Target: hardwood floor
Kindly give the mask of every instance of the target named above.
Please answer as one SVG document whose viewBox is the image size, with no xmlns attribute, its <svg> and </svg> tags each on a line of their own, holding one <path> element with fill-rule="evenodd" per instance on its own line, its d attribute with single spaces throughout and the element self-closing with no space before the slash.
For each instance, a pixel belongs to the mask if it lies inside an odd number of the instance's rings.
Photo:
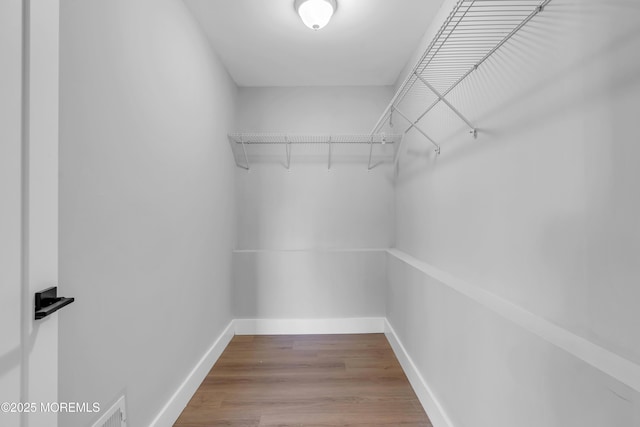
<svg viewBox="0 0 640 427">
<path fill-rule="evenodd" d="M 383 334 L 363 334 L 359 335 L 250 336 L 235 336 L 227 347 L 173 427 L 237 426 L 432 426 Z"/>
</svg>

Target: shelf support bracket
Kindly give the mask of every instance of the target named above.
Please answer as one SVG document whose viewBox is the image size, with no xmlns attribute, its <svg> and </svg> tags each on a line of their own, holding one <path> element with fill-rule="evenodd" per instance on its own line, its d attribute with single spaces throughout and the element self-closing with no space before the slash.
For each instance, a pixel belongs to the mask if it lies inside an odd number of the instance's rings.
<svg viewBox="0 0 640 427">
<path fill-rule="evenodd" d="M 332 170 L 331 169 L 331 165 L 332 149 L 332 143 L 331 145 L 332 139 L 330 135 L 329 137 L 328 144 L 329 148 L 328 155 L 328 171 Z"/>
<path fill-rule="evenodd" d="M 393 163 L 394 169 L 397 168 L 397 167 L 401 153 L 402 145 L 404 140 L 404 136 L 399 142 L 394 155 Z"/>
<path fill-rule="evenodd" d="M 436 147 L 435 150 L 436 154 L 440 155 L 440 146 L 428 135 L 417 125 L 418 121 L 412 122 L 408 117 L 395 107 L 392 107 L 392 111 L 396 112 L 410 124 L 409 128 L 407 128 L 404 132 L 405 135 L 408 132 L 413 128 L 415 128 L 419 132 L 426 138 Z"/>
<path fill-rule="evenodd" d="M 250 170 L 250 165 L 249 163 L 245 145 L 244 138 L 242 138 L 242 136 L 240 141 L 242 146 L 246 166 L 240 166 L 242 167 L 248 171 Z"/>
<path fill-rule="evenodd" d="M 285 146 L 287 161 L 287 171 L 291 172 L 290 171 L 291 148 L 291 144 L 286 135 L 285 137 Z"/>
<path fill-rule="evenodd" d="M 369 145 L 370 143 L 370 148 L 368 166 L 368 171 L 370 171 L 380 165 L 384 163 L 384 160 L 378 161 L 377 163 L 373 164 L 371 163 L 373 159 L 372 158 L 373 146 L 375 145 L 374 141 L 374 137 L 375 136 L 371 135 Z M 384 146 L 387 142 L 386 135 L 383 133 L 380 134 L 381 142 L 380 140 L 380 145 Z"/>
<path fill-rule="evenodd" d="M 373 147 L 373 136 L 370 137 L 370 143 L 369 141 L 370 147 L 368 163 L 368 170 L 369 172 L 372 168 L 371 164 Z"/>
<path fill-rule="evenodd" d="M 446 104 L 455 114 L 471 128 L 471 132 L 476 139 L 477 137 L 477 130 L 475 126 L 463 115 L 448 101 L 447 101 L 445 97 L 425 79 L 417 72 L 414 72 L 414 75 L 439 98 L 439 100 Z"/>
</svg>

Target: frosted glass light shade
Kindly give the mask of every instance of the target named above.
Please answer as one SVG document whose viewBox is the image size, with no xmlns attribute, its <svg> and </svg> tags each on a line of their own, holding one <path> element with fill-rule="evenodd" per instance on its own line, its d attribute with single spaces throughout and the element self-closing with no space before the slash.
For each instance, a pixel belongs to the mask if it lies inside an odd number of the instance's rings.
<svg viewBox="0 0 640 427">
<path fill-rule="evenodd" d="M 314 30 L 319 30 L 328 24 L 335 10 L 337 5 L 335 0 L 296 0 L 294 4 L 295 7 L 302 20 L 306 26 Z"/>
</svg>

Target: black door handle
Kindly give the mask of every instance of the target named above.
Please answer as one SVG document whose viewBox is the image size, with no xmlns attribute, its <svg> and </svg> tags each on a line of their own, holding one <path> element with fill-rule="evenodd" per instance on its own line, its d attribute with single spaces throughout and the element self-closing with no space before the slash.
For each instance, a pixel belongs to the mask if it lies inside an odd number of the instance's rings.
<svg viewBox="0 0 640 427">
<path fill-rule="evenodd" d="M 35 293 L 35 320 L 44 318 L 75 301 L 75 298 L 59 297 L 57 295 L 57 287 L 55 286 Z"/>
</svg>

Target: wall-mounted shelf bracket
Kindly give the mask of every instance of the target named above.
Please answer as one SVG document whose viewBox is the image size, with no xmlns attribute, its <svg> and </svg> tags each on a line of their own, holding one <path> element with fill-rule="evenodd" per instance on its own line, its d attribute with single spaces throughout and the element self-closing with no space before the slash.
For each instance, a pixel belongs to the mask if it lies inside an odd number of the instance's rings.
<svg viewBox="0 0 640 427">
<path fill-rule="evenodd" d="M 373 151 L 373 137 L 371 137 L 370 142 L 370 146 L 368 164 L 368 171 L 369 171 L 373 168 L 371 164 L 372 157 Z"/>
<path fill-rule="evenodd" d="M 246 150 L 244 139 L 241 138 L 241 141 L 240 141 L 244 155 L 245 163 L 245 165 L 240 165 L 238 166 L 245 169 L 248 171 L 250 170 L 250 166 Z"/>
<path fill-rule="evenodd" d="M 477 130 L 475 126 L 457 109 L 435 88 L 422 76 L 416 71 L 414 74 L 417 78 L 420 81 L 430 90 L 435 94 L 438 99 L 437 103 L 440 101 L 446 105 L 463 121 L 471 128 L 471 132 L 476 139 L 477 137 Z"/>
<path fill-rule="evenodd" d="M 285 146 L 287 161 L 287 169 L 290 173 L 291 169 L 290 167 L 291 163 L 291 144 L 287 137 L 285 135 Z"/>
<path fill-rule="evenodd" d="M 376 167 L 383 163 L 383 161 L 380 161 L 372 165 L 373 153 L 373 147 L 376 143 L 372 134 L 369 142 L 370 150 L 369 148 L 368 171 L 370 171 Z M 394 144 L 395 140 L 388 141 L 386 136 L 383 132 L 379 136 L 379 144 L 384 146 L 389 142 Z M 398 142 L 398 146 L 397 151 L 399 149 L 402 141 L 401 137 Z M 395 154 L 394 157 L 395 160 Z"/>
<path fill-rule="evenodd" d="M 426 133 L 418 126 L 418 119 L 414 122 L 410 119 L 403 113 L 395 107 L 392 107 L 391 111 L 395 111 L 411 125 L 404 131 L 404 134 L 408 133 L 413 127 L 424 136 L 428 140 L 435 146 L 435 150 L 436 154 L 440 155 L 440 146 Z"/>
</svg>

